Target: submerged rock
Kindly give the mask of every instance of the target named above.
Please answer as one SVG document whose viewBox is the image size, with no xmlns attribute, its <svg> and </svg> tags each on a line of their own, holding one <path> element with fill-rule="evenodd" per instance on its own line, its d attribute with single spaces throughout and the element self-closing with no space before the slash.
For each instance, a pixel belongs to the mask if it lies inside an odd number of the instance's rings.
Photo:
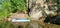
<svg viewBox="0 0 60 28">
<path fill-rule="evenodd" d="M 38 24 L 40 23 L 36 22 L 32 21 L 34 22 L 31 22 L 29 23 L 28 28 L 42 28 L 44 27 Z"/>
</svg>

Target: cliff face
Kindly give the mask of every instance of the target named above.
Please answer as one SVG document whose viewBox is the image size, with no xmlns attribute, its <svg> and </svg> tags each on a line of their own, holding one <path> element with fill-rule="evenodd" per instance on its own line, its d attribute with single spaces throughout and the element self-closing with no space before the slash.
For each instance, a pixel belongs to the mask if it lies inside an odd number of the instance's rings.
<svg viewBox="0 0 60 28">
<path fill-rule="evenodd" d="M 45 16 L 51 14 L 55 14 L 55 12 L 57 9 L 57 7 L 53 5 L 57 5 L 56 4 L 54 1 L 50 0 L 27 0 L 27 5 L 30 10 L 29 15 L 32 17 L 30 18 L 34 18 L 38 19 L 43 16 Z"/>
</svg>

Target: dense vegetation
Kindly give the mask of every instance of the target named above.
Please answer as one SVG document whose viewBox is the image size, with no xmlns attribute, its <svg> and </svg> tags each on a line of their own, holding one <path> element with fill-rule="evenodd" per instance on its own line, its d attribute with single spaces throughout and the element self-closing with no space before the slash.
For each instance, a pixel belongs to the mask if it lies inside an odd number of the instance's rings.
<svg viewBox="0 0 60 28">
<path fill-rule="evenodd" d="M 18 11 L 26 11 L 27 9 L 26 4 L 26 0 L 0 0 L 2 1 L 1 4 L 2 8 L 0 10 L 0 18 L 9 16 L 10 14 L 15 12 Z"/>
</svg>

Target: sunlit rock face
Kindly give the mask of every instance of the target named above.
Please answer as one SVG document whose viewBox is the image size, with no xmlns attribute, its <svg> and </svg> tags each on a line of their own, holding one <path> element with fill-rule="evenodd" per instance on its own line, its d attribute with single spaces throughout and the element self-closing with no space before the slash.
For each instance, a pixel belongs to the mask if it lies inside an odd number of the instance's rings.
<svg viewBox="0 0 60 28">
<path fill-rule="evenodd" d="M 49 15 L 57 15 L 57 13 L 58 12 L 54 11 L 45 10 L 46 14 Z"/>
<path fill-rule="evenodd" d="M 35 18 L 35 20 L 38 19 L 44 15 L 42 14 L 42 9 L 44 9 L 42 8 L 43 7 L 43 0 L 32 0 L 31 2 L 32 2 L 33 4 L 31 5 L 33 8 L 32 7 L 30 12 L 30 16 L 31 18 Z M 30 5 L 29 5 L 30 6 Z"/>
<path fill-rule="evenodd" d="M 27 5 L 30 10 L 35 4 L 36 2 L 36 0 L 25 0 L 27 1 Z"/>
<path fill-rule="evenodd" d="M 42 17 L 44 16 L 45 17 L 50 14 L 55 14 L 55 12 L 57 9 L 58 8 L 54 6 L 54 2 L 53 2 L 50 0 L 29 0 L 29 5 L 28 5 L 30 9 L 30 13 L 29 14 L 32 20 L 33 18 L 37 20 Z"/>
</svg>

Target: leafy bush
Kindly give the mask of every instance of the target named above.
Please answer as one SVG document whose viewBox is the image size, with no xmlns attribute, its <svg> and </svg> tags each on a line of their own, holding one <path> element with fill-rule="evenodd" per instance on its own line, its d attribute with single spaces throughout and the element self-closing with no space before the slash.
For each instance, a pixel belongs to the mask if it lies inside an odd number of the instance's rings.
<svg viewBox="0 0 60 28">
<path fill-rule="evenodd" d="M 26 4 L 26 0 L 2 0 L 2 5 L 1 3 L 2 7 L 0 10 L 0 18 L 10 16 L 12 14 L 9 14 L 17 11 L 26 11 L 27 9 Z"/>
<path fill-rule="evenodd" d="M 57 4 L 58 10 L 60 10 L 60 4 Z"/>
</svg>

